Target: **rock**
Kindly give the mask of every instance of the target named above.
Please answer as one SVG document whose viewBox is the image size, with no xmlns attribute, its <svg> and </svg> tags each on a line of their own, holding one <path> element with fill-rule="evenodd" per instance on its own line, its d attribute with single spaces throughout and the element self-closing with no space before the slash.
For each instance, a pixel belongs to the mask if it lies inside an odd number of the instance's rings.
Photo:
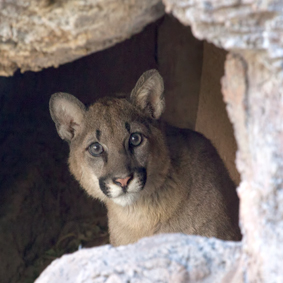
<svg viewBox="0 0 283 283">
<path fill-rule="evenodd" d="M 281 68 L 283 53 L 283 39 L 282 35 L 283 29 L 283 2 L 274 0 L 261 1 L 257 0 L 245 0 L 243 1 L 231 0 L 211 1 L 201 0 L 163 0 L 167 12 L 170 12 L 185 25 L 190 25 L 195 36 L 199 39 L 204 39 L 212 43 L 221 48 L 238 52 L 247 51 L 263 53 L 258 59 L 264 62 L 266 66 L 271 67 Z"/>
<path fill-rule="evenodd" d="M 162 3 L 158 0 L 148 0 L 144 1 L 132 0 L 122 0 L 112 1 L 96 0 L 74 1 L 48 0 L 12 0 L 8 1 L 0 1 L 0 76 L 11 76 L 19 67 L 22 72 L 30 70 L 37 71 L 52 66 L 58 66 L 94 52 L 104 49 L 124 40 L 139 32 L 149 23 L 155 20 L 163 15 L 164 9 Z"/>
<path fill-rule="evenodd" d="M 222 89 L 230 118 L 234 124 L 236 139 L 238 144 L 237 167 L 243 179 L 238 190 L 240 200 L 240 219 L 243 235 L 243 249 L 246 262 L 241 268 L 246 275 L 247 282 L 283 282 L 283 272 L 281 265 L 283 258 L 283 209 L 281 204 L 283 199 L 283 152 L 282 146 L 283 142 L 283 105 L 282 96 L 283 72 L 272 71 L 265 67 L 259 60 L 256 54 L 245 56 L 230 54 L 227 58 L 225 65 L 225 76 L 222 81 Z"/>
<path fill-rule="evenodd" d="M 57 282 L 64 283 L 71 282 L 100 283 L 105 282 L 109 283 L 114 282 L 141 282 L 145 283 L 158 282 L 170 282 L 174 283 L 197 282 L 217 283 L 226 282 L 228 277 L 230 283 L 236 283 L 244 282 L 237 271 L 237 267 L 241 259 L 241 243 L 231 242 L 225 242 L 214 238 L 208 239 L 203 237 L 182 235 L 183 234 L 166 234 L 142 239 L 136 244 L 114 248 L 109 245 L 101 247 L 88 249 L 84 249 L 56 260 L 42 273 L 35 283 L 53 283 Z"/>
</svg>

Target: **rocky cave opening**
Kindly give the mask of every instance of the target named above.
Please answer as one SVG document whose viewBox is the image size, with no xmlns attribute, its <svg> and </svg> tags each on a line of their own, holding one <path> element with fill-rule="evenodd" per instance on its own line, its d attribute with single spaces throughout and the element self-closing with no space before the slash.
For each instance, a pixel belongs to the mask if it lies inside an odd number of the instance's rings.
<svg viewBox="0 0 283 283">
<path fill-rule="evenodd" d="M 225 163 L 235 184 L 239 184 L 240 178 L 235 166 L 236 143 L 234 138 L 233 129 L 227 115 L 221 92 L 220 80 L 224 73 L 224 64 L 226 52 L 209 43 L 197 40 L 192 34 L 190 28 L 184 26 L 171 16 L 167 15 L 147 26 L 143 31 L 127 40 L 112 47 L 58 67 L 45 69 L 39 72 L 16 72 L 12 78 L 0 77 L 0 126 L 1 162 L 0 185 L 1 194 L 0 217 L 0 255 L 1 261 L 0 282 L 33 282 L 44 268 L 54 259 L 65 253 L 72 252 L 81 247 L 91 247 L 108 243 L 106 210 L 102 204 L 88 197 L 71 176 L 67 167 L 68 147 L 58 136 L 49 114 L 48 103 L 51 94 L 59 91 L 71 93 L 88 105 L 98 98 L 107 95 L 117 95 L 130 92 L 139 76 L 146 70 L 154 68 L 159 70 L 165 82 L 166 111 L 163 118 L 176 126 L 194 129 L 202 133 L 212 141 Z"/>
</svg>

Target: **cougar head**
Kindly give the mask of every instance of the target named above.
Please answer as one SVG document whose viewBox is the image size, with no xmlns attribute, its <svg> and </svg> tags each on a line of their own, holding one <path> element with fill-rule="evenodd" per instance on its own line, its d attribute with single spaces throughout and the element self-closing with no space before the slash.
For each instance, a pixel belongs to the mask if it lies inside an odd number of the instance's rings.
<svg viewBox="0 0 283 283">
<path fill-rule="evenodd" d="M 164 111 L 163 81 L 157 70 L 150 70 L 143 74 L 132 91 L 129 99 L 121 98 L 104 98 L 99 100 L 87 109 L 76 97 L 66 93 L 54 93 L 50 100 L 50 112 L 60 137 L 68 142 L 70 147 L 69 164 L 70 171 L 80 183 L 83 188 L 92 196 L 106 202 L 112 201 L 118 205 L 125 206 L 133 204 L 140 198 L 154 191 L 165 176 L 168 169 L 168 152 L 161 132 L 156 121 Z"/>
</svg>

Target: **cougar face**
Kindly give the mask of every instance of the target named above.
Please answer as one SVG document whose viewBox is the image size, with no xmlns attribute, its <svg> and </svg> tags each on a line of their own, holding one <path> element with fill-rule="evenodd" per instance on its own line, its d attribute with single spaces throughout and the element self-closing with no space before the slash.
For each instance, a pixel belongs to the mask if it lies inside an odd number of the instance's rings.
<svg viewBox="0 0 283 283">
<path fill-rule="evenodd" d="M 149 165 L 150 153 L 154 146 L 150 145 L 154 140 L 149 141 L 151 137 L 150 127 L 146 124 L 146 118 L 142 117 L 126 99 L 104 99 L 99 101 L 89 108 L 85 115 L 85 121 L 88 121 L 81 135 L 83 138 L 73 144 L 70 151 L 79 153 L 70 155 L 70 164 L 72 173 L 77 177 L 77 166 L 73 166 L 72 163 L 81 164 L 80 170 L 89 178 L 93 179 L 97 179 L 95 183 L 97 183 L 101 192 L 108 198 L 112 199 L 114 202 L 123 206 L 128 205 L 134 202 L 138 199 L 140 191 L 144 189 L 147 179 L 147 169 Z M 81 151 L 82 144 L 85 151 Z M 95 192 L 89 191 L 94 196 Z M 85 182 L 82 177 L 82 182 Z"/>
<path fill-rule="evenodd" d="M 87 109 L 82 103 L 73 96 L 65 93 L 58 93 L 52 96 L 50 103 L 51 116 L 55 122 L 59 135 L 70 143 L 69 167 L 71 172 L 89 194 L 106 202 L 110 200 L 122 206 L 130 205 L 135 202 L 142 196 L 152 192 L 152 185 L 160 178 L 167 167 L 168 161 L 166 149 L 162 136 L 158 128 L 154 127 L 152 121 L 159 117 L 162 111 L 163 101 L 163 82 L 157 72 L 153 70 L 139 80 L 131 95 L 129 100 L 121 98 L 105 98 L 99 100 Z M 152 102 L 149 100 L 152 95 Z"/>
</svg>

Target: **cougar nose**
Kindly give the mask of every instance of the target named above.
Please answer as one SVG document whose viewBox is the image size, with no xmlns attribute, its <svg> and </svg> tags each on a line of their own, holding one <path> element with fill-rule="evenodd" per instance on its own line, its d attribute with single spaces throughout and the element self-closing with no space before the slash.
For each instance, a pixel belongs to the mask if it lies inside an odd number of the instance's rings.
<svg viewBox="0 0 283 283">
<path fill-rule="evenodd" d="M 114 179 L 114 183 L 115 183 L 121 186 L 122 187 L 126 187 L 131 180 L 132 180 L 133 176 L 133 174 L 130 175 L 124 178 L 116 178 Z"/>
</svg>

